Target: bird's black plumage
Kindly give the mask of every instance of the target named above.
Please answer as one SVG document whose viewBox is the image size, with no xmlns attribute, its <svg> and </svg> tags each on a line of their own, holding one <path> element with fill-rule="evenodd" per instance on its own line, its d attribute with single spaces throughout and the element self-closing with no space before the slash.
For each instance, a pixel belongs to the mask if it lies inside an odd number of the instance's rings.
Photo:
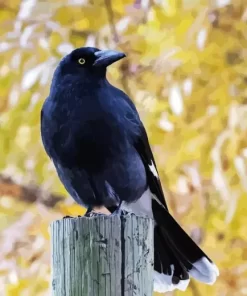
<svg viewBox="0 0 247 296">
<path fill-rule="evenodd" d="M 154 286 L 157 291 L 168 291 L 176 288 L 184 290 L 188 284 L 189 274 L 206 283 L 213 283 L 218 275 L 217 268 L 176 222 L 169 213 L 164 197 L 155 162 L 144 126 L 133 103 L 125 93 L 111 85 L 106 78 L 106 67 L 125 56 L 124 54 L 114 51 L 100 51 L 99 49 L 87 47 L 77 49 L 62 59 L 55 71 L 51 86 L 50 93 L 43 106 L 41 114 L 41 133 L 44 146 L 47 153 L 53 161 L 60 179 L 71 196 L 80 204 L 88 208 L 97 206 L 116 207 L 122 203 L 123 207 L 134 212 L 146 214 L 154 218 L 156 222 L 154 233 L 155 245 L 155 261 Z"/>
</svg>

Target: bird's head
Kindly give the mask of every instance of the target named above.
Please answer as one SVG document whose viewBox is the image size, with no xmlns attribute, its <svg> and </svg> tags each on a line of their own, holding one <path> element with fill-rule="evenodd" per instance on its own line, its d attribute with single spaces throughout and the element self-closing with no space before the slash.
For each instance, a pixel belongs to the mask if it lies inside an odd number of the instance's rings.
<svg viewBox="0 0 247 296">
<path fill-rule="evenodd" d="M 113 50 L 100 50 L 96 48 L 92 47 L 81 47 L 83 48 L 78 48 L 74 50 L 69 54 L 62 59 L 58 67 L 59 72 L 63 75 L 81 75 L 91 77 L 91 75 L 104 76 L 106 72 L 106 68 L 113 63 L 125 57 L 126 56 L 124 53 Z"/>
</svg>

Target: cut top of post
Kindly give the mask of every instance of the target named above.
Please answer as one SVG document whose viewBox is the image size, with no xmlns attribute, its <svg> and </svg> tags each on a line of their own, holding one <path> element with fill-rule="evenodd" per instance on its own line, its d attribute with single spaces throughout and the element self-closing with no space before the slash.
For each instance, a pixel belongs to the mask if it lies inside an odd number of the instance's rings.
<svg viewBox="0 0 247 296">
<path fill-rule="evenodd" d="M 153 292 L 153 220 L 149 218 L 137 216 L 133 214 L 128 214 L 123 216 L 112 215 L 110 216 L 98 216 L 89 218 L 85 217 L 77 218 L 69 218 L 53 222 L 51 226 L 52 246 L 52 296 L 128 296 L 132 295 L 139 296 L 151 296 Z"/>
</svg>

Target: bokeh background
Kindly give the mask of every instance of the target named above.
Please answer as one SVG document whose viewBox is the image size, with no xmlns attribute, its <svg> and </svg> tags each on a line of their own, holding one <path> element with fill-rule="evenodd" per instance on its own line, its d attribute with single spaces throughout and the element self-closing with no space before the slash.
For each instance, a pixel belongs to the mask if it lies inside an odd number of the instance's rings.
<svg viewBox="0 0 247 296">
<path fill-rule="evenodd" d="M 176 218 L 193 238 L 219 266 L 221 273 L 216 285 L 208 286 L 192 280 L 186 292 L 173 292 L 166 295 L 207 296 L 247 295 L 247 87 L 247 0 L 59 0 L 0 0 L 0 233 L 0 296 L 38 296 L 49 295 L 50 259 L 49 223 L 66 215 L 83 214 L 85 210 L 74 204 L 59 181 L 54 169 L 41 144 L 40 133 L 40 112 L 42 104 L 48 94 L 52 74 L 60 58 L 76 47 L 87 46 L 116 49 L 126 52 L 128 57 L 110 68 L 108 72 L 109 80 L 129 94 L 136 104 L 148 132 L 170 209 Z"/>
</svg>

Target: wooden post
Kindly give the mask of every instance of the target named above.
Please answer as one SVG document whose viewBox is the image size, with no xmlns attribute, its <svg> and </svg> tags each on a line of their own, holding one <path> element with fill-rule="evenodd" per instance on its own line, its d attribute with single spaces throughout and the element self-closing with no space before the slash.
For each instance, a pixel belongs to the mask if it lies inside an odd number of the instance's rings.
<svg viewBox="0 0 247 296">
<path fill-rule="evenodd" d="M 108 216 L 98 216 L 89 218 L 85 217 L 77 218 L 68 218 L 53 222 L 51 226 L 52 244 L 52 296 L 152 296 L 153 290 L 153 220 L 145 217 L 138 217 L 131 213 L 121 217 L 116 215 Z"/>
</svg>

